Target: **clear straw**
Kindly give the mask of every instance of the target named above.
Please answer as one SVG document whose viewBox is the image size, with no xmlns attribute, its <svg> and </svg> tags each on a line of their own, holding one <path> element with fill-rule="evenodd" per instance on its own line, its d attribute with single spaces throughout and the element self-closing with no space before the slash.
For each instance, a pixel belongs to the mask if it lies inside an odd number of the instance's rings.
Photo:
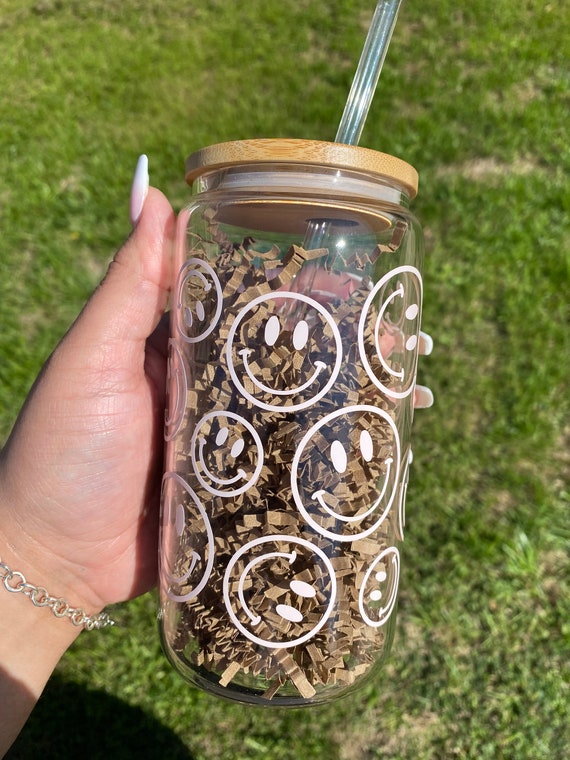
<svg viewBox="0 0 570 760">
<path fill-rule="evenodd" d="M 402 0 L 379 0 L 373 16 L 337 133 L 334 142 L 352 145 L 358 145 L 391 39 Z M 331 228 L 331 223 L 327 221 L 311 220 L 308 225 L 302 245 L 307 250 L 324 247 Z M 292 284 L 291 290 L 301 290 L 306 293 L 311 291 L 318 267 L 317 262 L 309 262 L 303 268 L 304 276 Z M 297 318 L 299 310 L 295 309 L 289 316 Z"/>
<path fill-rule="evenodd" d="M 379 0 L 369 29 L 347 101 L 334 142 L 352 145 L 358 145 L 363 128 L 382 68 L 396 22 L 398 13 L 402 0 Z"/>
</svg>

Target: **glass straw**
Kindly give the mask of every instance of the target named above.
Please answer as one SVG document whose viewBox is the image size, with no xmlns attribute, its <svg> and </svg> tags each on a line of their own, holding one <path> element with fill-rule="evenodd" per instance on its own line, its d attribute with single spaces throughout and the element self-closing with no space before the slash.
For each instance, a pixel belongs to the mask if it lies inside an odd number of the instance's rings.
<svg viewBox="0 0 570 760">
<path fill-rule="evenodd" d="M 361 134 L 377 84 L 391 39 L 402 0 L 379 0 L 374 13 L 335 139 L 335 142 L 351 145 L 358 145 Z M 331 229 L 331 222 L 322 220 L 310 220 L 303 240 L 302 247 L 309 250 L 324 246 Z M 311 261 L 302 268 L 303 277 L 296 278 L 291 288 L 293 291 L 301 290 L 306 293 L 312 290 L 314 280 L 319 264 Z M 296 312 L 287 316 L 299 316 Z"/>
<path fill-rule="evenodd" d="M 352 145 L 358 145 L 363 128 L 382 68 L 396 22 L 398 13 L 402 0 L 379 0 L 378 4 L 374 13 L 348 97 L 334 142 Z"/>
</svg>

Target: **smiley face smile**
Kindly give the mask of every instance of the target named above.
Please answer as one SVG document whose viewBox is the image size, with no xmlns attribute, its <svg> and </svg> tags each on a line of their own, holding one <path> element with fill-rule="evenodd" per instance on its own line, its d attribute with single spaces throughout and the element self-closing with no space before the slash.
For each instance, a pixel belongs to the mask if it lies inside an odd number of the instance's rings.
<svg viewBox="0 0 570 760">
<path fill-rule="evenodd" d="M 205 462 L 203 452 L 207 442 L 204 437 L 199 437 L 198 442 L 198 457 L 202 469 L 209 479 L 219 485 L 231 485 L 241 480 L 245 480 L 247 476 L 245 472 L 242 468 L 238 469 L 237 473 L 234 477 L 225 479 L 217 477 L 215 474 L 210 471 Z"/>
<path fill-rule="evenodd" d="M 390 479 L 391 467 L 393 463 L 393 459 L 390 456 L 383 461 L 386 466 L 386 473 L 384 483 L 380 494 L 371 506 L 365 512 L 350 516 L 344 515 L 326 505 L 325 497 L 330 494 L 323 488 L 313 493 L 312 499 L 318 502 L 322 509 L 332 517 L 347 523 L 360 522 L 373 513 L 382 502 L 385 496 Z"/>
<path fill-rule="evenodd" d="M 287 396 L 296 395 L 303 392 L 315 382 L 320 372 L 327 369 L 327 365 L 323 362 L 319 360 L 315 360 L 315 370 L 305 383 L 297 387 L 280 390 L 273 389 L 263 384 L 256 378 L 249 365 L 248 358 L 253 352 L 253 349 L 246 348 L 239 351 L 238 354 L 242 357 L 245 370 L 249 378 L 255 386 L 265 393 L 281 396 Z"/>
</svg>

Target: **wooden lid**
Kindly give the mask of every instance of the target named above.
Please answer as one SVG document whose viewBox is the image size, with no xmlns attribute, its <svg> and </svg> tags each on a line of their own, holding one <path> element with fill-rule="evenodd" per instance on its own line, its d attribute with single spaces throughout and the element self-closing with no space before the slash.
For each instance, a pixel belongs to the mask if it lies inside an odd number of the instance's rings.
<svg viewBox="0 0 570 760">
<path fill-rule="evenodd" d="M 330 142 L 295 139 L 253 139 L 221 143 L 206 147 L 191 154 L 186 163 L 186 180 L 190 184 L 207 170 L 227 168 L 247 163 L 259 163 L 280 162 L 331 166 L 335 168 L 362 171 L 395 182 L 411 199 L 416 196 L 418 185 L 418 174 L 411 165 L 396 157 L 366 148 Z"/>
</svg>

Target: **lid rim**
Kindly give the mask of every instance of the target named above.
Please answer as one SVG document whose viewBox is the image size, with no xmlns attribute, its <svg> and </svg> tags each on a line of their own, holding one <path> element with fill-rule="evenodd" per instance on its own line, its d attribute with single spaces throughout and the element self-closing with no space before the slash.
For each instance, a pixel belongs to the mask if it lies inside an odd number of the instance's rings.
<svg viewBox="0 0 570 760">
<path fill-rule="evenodd" d="M 223 169 L 248 163 L 274 163 L 281 162 L 321 166 L 330 166 L 334 168 L 363 171 L 397 183 L 411 200 L 416 196 L 418 185 L 418 174 L 415 168 L 400 158 L 368 148 L 323 141 L 280 138 L 261 138 L 220 143 L 205 147 L 191 154 L 186 161 L 186 181 L 191 184 L 206 171 Z"/>
</svg>

